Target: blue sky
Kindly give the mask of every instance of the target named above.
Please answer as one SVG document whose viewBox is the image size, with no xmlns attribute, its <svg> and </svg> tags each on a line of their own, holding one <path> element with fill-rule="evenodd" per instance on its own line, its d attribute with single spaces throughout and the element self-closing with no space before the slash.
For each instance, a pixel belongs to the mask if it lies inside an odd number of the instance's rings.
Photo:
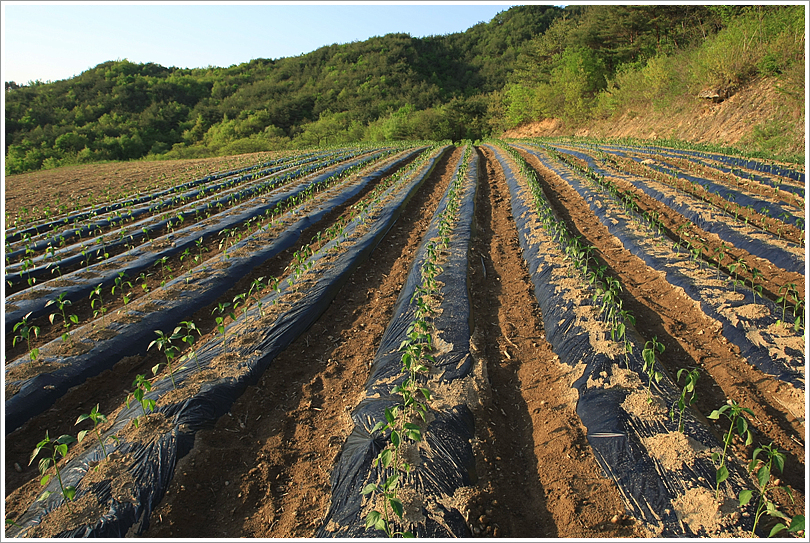
<svg viewBox="0 0 810 543">
<path fill-rule="evenodd" d="M 136 63 L 154 62 L 166 66 L 189 67 L 228 66 L 260 58 L 278 58 L 300 55 L 326 45 L 359 41 L 393 32 L 404 32 L 416 37 L 461 32 L 480 22 L 486 22 L 516 3 L 492 1 L 488 2 L 248 2 L 224 4 L 220 2 L 24 2 L 2 1 L 2 80 L 23 84 L 33 80 L 54 81 L 72 77 L 102 62 L 125 58 Z"/>
</svg>

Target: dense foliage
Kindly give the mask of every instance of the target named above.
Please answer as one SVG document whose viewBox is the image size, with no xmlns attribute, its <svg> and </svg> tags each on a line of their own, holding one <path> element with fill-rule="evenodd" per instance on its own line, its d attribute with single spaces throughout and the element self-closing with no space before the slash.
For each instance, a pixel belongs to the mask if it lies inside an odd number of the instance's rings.
<svg viewBox="0 0 810 543">
<path fill-rule="evenodd" d="M 49 83 L 34 82 L 24 86 L 6 82 L 6 173 L 15 173 L 72 162 L 133 159 L 155 154 L 176 157 L 204 156 L 348 142 L 396 139 L 455 139 L 482 136 L 486 131 L 487 94 L 502 87 L 522 43 L 545 30 L 562 9 L 549 6 L 515 7 L 462 33 L 416 39 L 406 34 L 391 34 L 359 42 L 326 46 L 300 56 L 273 60 L 259 59 L 226 68 L 181 69 L 122 61 L 105 62 L 73 78 Z"/>
<path fill-rule="evenodd" d="M 805 40 L 804 6 L 667 6 L 663 5 L 631 6 L 589 6 L 575 15 L 557 18 L 548 31 L 535 37 L 523 47 L 504 93 L 503 108 L 496 126 L 502 130 L 530 120 L 555 117 L 574 125 L 599 117 L 610 117 L 634 109 L 640 113 L 651 108 L 666 108 L 682 97 L 696 97 L 704 90 L 719 91 L 720 96 L 729 96 L 756 76 L 777 76 L 782 92 L 802 101 L 804 94 Z"/>
<path fill-rule="evenodd" d="M 697 93 L 704 84 L 732 87 L 759 73 L 786 77 L 788 92 L 803 92 L 804 54 L 804 6 L 593 6 L 517 6 L 461 33 L 415 39 L 407 34 L 390 34 L 360 42 L 327 46 L 297 57 L 255 60 L 226 68 L 213 67 L 186 69 L 120 61 L 105 62 L 71 79 L 53 82 L 6 83 L 6 174 L 10 174 L 67 164 L 148 157 L 185 158 L 354 142 L 411 139 L 478 139 L 533 119 L 553 116 L 574 124 L 609 115 L 635 104 L 659 106 L 674 94 Z"/>
</svg>

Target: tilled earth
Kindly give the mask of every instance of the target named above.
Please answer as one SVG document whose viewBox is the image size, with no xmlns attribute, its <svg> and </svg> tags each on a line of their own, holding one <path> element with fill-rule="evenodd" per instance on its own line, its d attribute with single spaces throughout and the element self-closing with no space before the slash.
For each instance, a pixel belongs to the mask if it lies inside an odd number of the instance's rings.
<svg viewBox="0 0 810 543">
<path fill-rule="evenodd" d="M 330 505 L 330 471 L 352 425 L 349 414 L 360 400 L 372 361 L 414 257 L 438 203 L 451 180 L 461 149 L 445 156 L 368 261 L 357 269 L 321 318 L 275 360 L 257 385 L 251 387 L 213 427 L 197 433 L 193 450 L 178 462 L 169 490 L 151 516 L 149 529 L 142 536 L 150 538 L 257 537 L 262 538 L 314 537 Z M 577 396 L 571 368 L 560 362 L 544 338 L 543 320 L 521 252 L 505 179 L 498 161 L 481 146 L 480 177 L 468 274 L 474 322 L 473 350 L 486 383 L 477 412 L 475 450 L 478 481 L 463 512 L 474 535 L 484 537 L 562 538 L 651 536 L 626 512 L 618 489 L 597 464 L 576 411 Z M 805 488 L 804 418 L 783 407 L 792 400 L 786 386 L 764 376 L 737 354 L 706 316 L 641 261 L 620 247 L 573 189 L 527 154 L 526 158 L 538 172 L 545 193 L 571 232 L 583 236 L 595 249 L 595 255 L 625 287 L 624 303 L 636 316 L 638 330 L 644 337 L 658 337 L 667 348 L 659 359 L 673 376 L 680 368 L 700 368 L 696 409 L 705 415 L 732 398 L 754 410 L 753 426 L 759 442 L 773 442 L 788 455 L 782 480 L 793 488 L 796 505 L 778 495 L 780 508 L 792 515 L 803 511 Z M 39 493 L 36 467 L 27 465 L 31 451 L 48 428 L 52 436 L 74 432 L 75 418 L 97 403 L 105 414 L 117 409 L 136 374 L 145 373 L 159 360 L 157 353 L 123 359 L 116 367 L 72 390 L 48 411 L 6 437 L 5 452 L 6 518 L 16 518 Z M 255 275 L 279 274 L 292 257 L 289 250 L 266 263 Z M 216 334 L 210 306 L 193 317 L 208 339 Z M 96 178 L 101 191 L 116 174 L 105 171 Z M 735 453 L 744 464 L 753 447 L 739 446 Z M 13 177 L 6 184 L 17 192 Z M 39 178 L 27 177 L 27 187 Z"/>
</svg>

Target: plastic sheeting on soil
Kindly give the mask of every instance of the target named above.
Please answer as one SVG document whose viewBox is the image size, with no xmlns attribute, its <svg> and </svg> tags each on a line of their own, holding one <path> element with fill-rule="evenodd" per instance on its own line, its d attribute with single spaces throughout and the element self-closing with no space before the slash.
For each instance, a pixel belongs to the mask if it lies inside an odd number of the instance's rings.
<svg viewBox="0 0 810 543">
<path fill-rule="evenodd" d="M 749 206 L 759 213 L 764 213 L 785 223 L 798 227 L 803 220 L 804 216 L 803 212 L 795 207 L 785 204 L 767 201 L 756 195 L 750 194 L 743 190 L 736 188 L 704 178 L 686 173 L 676 166 L 665 164 L 659 161 L 645 162 L 646 166 L 658 171 L 684 179 L 704 187 L 708 191 L 719 195 L 723 198 L 744 207 Z M 575 156 L 586 161 L 593 170 L 599 168 L 600 173 L 605 173 L 590 155 L 569 149 L 558 147 L 554 147 L 557 151 Z M 632 160 L 639 163 L 648 160 L 637 156 L 627 156 Z"/>
<path fill-rule="evenodd" d="M 758 212 L 764 213 L 760 210 L 766 210 L 766 214 L 783 222 L 798 227 L 800 222 L 804 221 L 804 215 L 794 207 L 779 203 L 766 201 L 739 189 L 701 177 L 686 173 L 676 166 L 662 164 L 657 161 L 653 163 L 648 163 L 647 166 L 655 170 L 684 179 L 701 186 L 705 187 L 708 192 L 719 194 L 723 198 L 744 207 L 751 206 Z M 567 153 L 587 161 L 592 167 L 596 164 L 591 156 L 561 147 L 554 147 L 560 152 Z M 635 156 L 627 156 L 632 160 L 639 163 L 646 159 Z"/>
<path fill-rule="evenodd" d="M 534 292 L 542 311 L 546 338 L 553 350 L 580 377 L 572 384 L 579 394 L 577 413 L 587 430 L 587 439 L 600 466 L 608 477 L 615 481 L 626 505 L 634 517 L 653 533 L 668 537 L 706 536 L 705 530 L 682 520 L 675 504 L 688 492 L 702 489 L 714 495 L 715 470 L 707 451 L 722 450 L 722 445 L 706 426 L 697 421 L 690 409 L 684 415 L 685 435 L 693 440 L 700 452 L 676 465 L 665 465 L 657 455 L 656 448 L 645 445 L 650 438 L 677 436 L 677 422 L 670 420 L 666 414 L 681 392 L 656 360 L 656 369 L 665 375 L 660 382 L 652 383 L 653 397 L 665 407 L 653 417 L 641 416 L 627 406 L 630 399 L 640 393 L 644 399 L 648 380 L 643 368 L 642 352 L 645 341 L 628 325 L 628 339 L 634 347 L 631 354 L 610 355 L 595 348 L 593 334 L 583 326 L 582 309 L 593 304 L 590 291 L 583 279 L 572 286 L 570 265 L 564 261 L 562 252 L 542 228 L 535 209 L 534 197 L 517 178 L 503 151 L 490 145 L 503 168 L 511 195 L 512 212 L 519 234 L 519 241 L 534 287 Z M 729 467 L 731 475 L 721 488 L 721 494 L 728 501 L 746 486 L 745 471 L 733 462 Z M 749 524 L 746 518 L 733 524 Z"/>
<path fill-rule="evenodd" d="M 789 178 L 803 185 L 805 181 L 805 173 L 791 168 L 780 166 L 776 164 L 767 164 L 757 160 L 735 157 L 727 155 L 699 151 L 679 150 L 653 146 L 647 146 L 640 148 L 612 146 L 613 147 L 634 151 L 642 150 L 644 152 L 666 152 L 672 154 L 695 159 L 704 158 L 726 164 L 735 167 L 748 169 L 779 176 Z M 798 194 L 804 194 L 803 190 Z"/>
<path fill-rule="evenodd" d="M 666 205 L 703 230 L 717 235 L 724 241 L 755 256 L 765 259 L 783 269 L 805 275 L 805 259 L 788 250 L 776 245 L 777 237 L 768 232 L 756 231 L 756 237 L 748 233 L 755 228 L 732 222 L 706 220 L 699 210 L 701 206 L 709 206 L 691 195 L 682 193 L 671 187 L 666 187 L 677 193 L 677 197 L 665 195 L 659 188 L 666 185 L 652 179 L 647 180 L 631 175 L 626 175 L 600 167 L 590 156 L 577 153 L 575 156 L 585 159 L 593 171 L 601 175 L 621 178 L 653 198 Z M 515 146 L 534 153 L 535 148 L 527 146 Z M 770 243 L 762 238 L 771 238 L 775 243 Z"/>
<path fill-rule="evenodd" d="M 329 242 L 309 259 L 315 266 L 311 283 L 307 275 L 292 284 L 309 283 L 308 287 L 296 294 L 285 280 L 279 293 L 274 292 L 262 299 L 267 312 L 275 300 L 280 300 L 278 315 L 261 317 L 255 306 L 225 329 L 232 339 L 223 348 L 223 341 L 210 341 L 196 348 L 197 358 L 205 373 L 197 391 L 189 397 L 171 400 L 172 384 L 166 376 L 154 384 L 146 397 L 158 401 L 158 411 L 170 423 L 161 425 L 149 441 L 140 442 L 136 439 L 122 439 L 119 445 L 108 443 L 107 449 L 131 453 L 123 463 L 123 470 L 130 479 L 124 489 L 116 488 L 116 478 L 93 485 L 83 485 L 80 481 L 100 456 L 100 447 L 93 447 L 68 462 L 63 469 L 65 484 L 77 486 L 77 500 L 90 493 L 89 501 L 102 513 L 96 519 L 77 527 L 67 527 L 55 537 L 115 537 L 136 536 L 148 528 L 150 515 L 163 496 L 172 477 L 177 461 L 192 448 L 196 431 L 212 424 L 224 414 L 249 385 L 255 384 L 277 355 L 317 320 L 352 273 L 369 255 L 393 225 L 406 204 L 432 171 L 441 155 L 447 151 L 445 146 L 388 191 L 391 198 L 382 207 L 376 206 L 357 217 L 345 228 L 344 235 Z M 47 514 L 64 503 L 55 479 L 45 488 L 54 492 L 45 500 L 35 501 L 6 533 L 10 537 L 28 536 Z M 104 436 L 115 435 L 131 424 L 133 418 L 143 414 L 137 402 L 120 412 Z M 174 376 L 176 383 L 191 387 L 198 368 L 189 362 L 190 367 L 175 371 Z M 333 249 L 338 252 L 337 258 L 327 263 L 318 276 L 318 262 L 323 258 L 334 258 Z"/>
<path fill-rule="evenodd" d="M 791 168 L 773 164 L 767 164 L 756 160 L 700 151 L 693 151 L 648 145 L 640 146 L 633 146 L 609 144 L 599 144 L 594 147 L 606 151 L 612 151 L 616 154 L 623 156 L 628 156 L 624 153 L 655 154 L 689 160 L 695 163 L 738 175 L 741 169 L 749 170 L 746 176 L 758 182 L 774 187 L 776 186 L 771 178 L 750 173 L 752 170 L 792 180 L 785 183 L 780 184 L 778 188 L 803 196 L 806 192 L 804 187 L 805 173 Z M 584 145 L 576 141 L 565 141 L 565 146 L 574 146 L 582 148 Z M 725 168 L 716 163 L 725 164 L 730 168 Z M 588 149 L 595 146 L 587 145 Z"/>
<path fill-rule="evenodd" d="M 686 254 L 679 255 L 666 248 L 656 251 L 648 236 L 636 233 L 635 229 L 629 227 L 627 215 L 611 211 L 603 194 L 590 186 L 586 186 L 577 175 L 562 167 L 552 163 L 539 152 L 530 151 L 547 167 L 556 173 L 565 181 L 585 200 L 596 217 L 625 248 L 652 268 L 664 272 L 668 282 L 674 286 L 682 288 L 685 294 L 698 303 L 706 315 L 722 324 L 722 335 L 739 348 L 742 356 L 762 371 L 804 390 L 804 360 L 803 343 L 792 342 L 794 348 L 781 345 L 783 335 L 793 336 L 777 324 L 778 308 L 768 299 L 760 297 L 757 305 L 754 301 L 752 293 L 742 289 L 729 296 L 728 277 L 721 273 L 723 280 L 711 280 L 712 273 L 706 272 L 707 278 L 701 281 L 683 272 L 689 260 Z"/>
<path fill-rule="evenodd" d="M 384 410 L 401 402 L 401 397 L 392 395 L 390 389 L 403 380 L 400 345 L 405 340 L 416 309 L 412 297 L 422 281 L 421 270 L 427 256 L 426 245 L 437 237 L 441 215 L 446 208 L 451 184 L 439 204 L 394 307 L 393 316 L 382 337 L 380 346 L 372 364 L 365 397 L 351 414 L 355 426 L 344 445 L 332 473 L 332 497 L 330 509 L 316 537 L 381 537 L 383 532 L 365 528 L 365 516 L 370 505 L 361 492 L 365 484 L 382 482 L 390 473 L 371 464 L 385 445 L 384 436 L 369 434 L 378 421 L 385 421 Z M 407 528 L 417 537 L 470 537 L 470 531 L 460 511 L 445 504 L 459 488 L 476 482 L 471 440 L 474 436 L 474 420 L 470 406 L 464 403 L 448 402 L 442 398 L 441 391 L 427 383 L 433 397 L 430 414 L 434 416 L 424 431 L 424 443 L 417 448 L 419 459 L 409 474 L 403 476 L 401 487 L 414 488 L 418 501 L 405 507 L 406 511 L 417 510 L 418 521 L 408 517 L 411 513 L 406 513 Z M 478 174 L 477 154 L 472 159 L 462 185 L 459 218 L 454 227 L 442 272 L 435 279 L 441 283 L 441 303 L 433 322 L 438 340 L 447 348 L 439 349 L 433 371 L 444 386 L 458 386 L 464 379 L 471 379 L 472 361 L 470 350 L 470 306 L 466 280 L 468 251 Z"/>
<path fill-rule="evenodd" d="M 118 230 L 115 239 L 99 242 L 99 237 L 87 245 L 81 242 L 30 259 L 34 267 L 23 271 L 24 262 L 11 265 L 6 268 L 5 280 L 14 283 L 32 278 L 39 278 L 52 275 L 56 262 L 62 271 L 73 269 L 90 260 L 99 258 L 122 247 L 149 239 L 149 234 L 161 232 L 171 224 L 182 226 L 184 220 L 197 221 L 199 216 L 224 206 L 232 206 L 247 198 L 259 196 L 263 191 L 275 190 L 289 181 L 303 176 L 345 160 L 341 165 L 330 169 L 330 174 L 335 175 L 346 169 L 377 157 L 393 152 L 389 149 L 359 158 L 354 158 L 358 153 L 333 157 L 325 161 L 307 165 L 294 170 L 288 167 L 275 168 L 281 173 L 258 178 L 257 182 L 245 187 L 237 185 L 235 189 L 219 192 L 201 201 L 188 199 L 189 203 L 159 216 L 152 215 L 138 222 L 124 225 Z M 168 201 L 150 206 L 146 211 L 156 214 L 162 209 L 182 200 L 179 196 Z M 180 229 L 188 232 L 190 227 Z"/>
<path fill-rule="evenodd" d="M 317 159 L 311 154 L 295 157 L 288 157 L 223 173 L 214 174 L 160 191 L 110 204 L 98 206 L 89 211 L 77 213 L 58 219 L 9 233 L 5 241 L 12 243 L 23 239 L 25 235 L 31 235 L 29 247 L 36 251 L 44 251 L 50 244 L 57 245 L 61 242 L 60 236 L 69 239 L 75 236 L 77 231 L 84 235 L 90 235 L 99 227 L 103 228 L 117 223 L 131 220 L 145 213 L 155 211 L 172 205 L 182 199 L 195 199 L 206 193 L 233 186 L 248 180 Z M 72 227 L 47 239 L 38 239 L 51 230 L 68 225 Z M 228 177 L 234 177 L 224 182 L 205 187 L 201 190 L 182 192 L 195 187 Z M 138 208 L 133 207 L 169 195 L 175 196 L 157 204 Z M 24 249 L 11 251 L 6 255 L 12 258 L 25 253 Z M 90 224 L 76 225 L 81 222 L 94 216 L 98 219 Z M 125 213 L 109 217 L 103 216 L 125 208 Z M 236 175 L 254 170 L 260 171 L 235 177 Z"/>
<path fill-rule="evenodd" d="M 6 370 L 6 384 L 21 388 L 16 394 L 5 397 L 5 430 L 7 434 L 15 430 L 31 418 L 45 411 L 70 388 L 109 368 L 126 356 L 142 355 L 155 337 L 154 330 L 171 330 L 184 318 L 211 303 L 257 266 L 298 242 L 301 232 L 315 224 L 327 213 L 360 193 L 372 182 L 395 170 L 420 152 L 422 148 L 408 152 L 365 175 L 347 187 L 339 186 L 336 194 L 305 215 L 300 216 L 300 210 L 292 210 L 287 217 L 295 220 L 271 242 L 256 240 L 266 236 L 262 231 L 252 234 L 231 248 L 229 256 L 219 255 L 205 262 L 123 309 L 126 319 L 120 323 L 113 314 L 109 316 L 109 324 L 105 329 L 116 335 L 106 339 L 90 340 L 96 322 L 73 331 L 73 336 L 81 343 L 92 345 L 87 352 L 71 357 L 47 356 L 48 348 L 43 346 L 39 363 L 56 367 L 25 380 L 9 379 L 9 371 L 30 364 L 27 355 L 9 364 Z M 63 341 L 59 337 L 49 345 L 56 349 Z"/>
<path fill-rule="evenodd" d="M 76 271 L 64 274 L 59 280 L 73 283 L 56 290 L 47 283 L 24 290 L 9 296 L 5 299 L 6 307 L 5 324 L 7 333 L 11 333 L 13 326 L 29 313 L 31 319 L 43 316 L 48 312 L 46 305 L 51 296 L 55 297 L 58 292 L 65 292 L 68 300 L 75 301 L 85 297 L 99 284 L 108 287 L 113 285 L 120 271 L 125 271 L 131 278 L 151 267 L 161 258 L 177 254 L 188 248 L 193 248 L 198 239 L 211 237 L 226 228 L 233 227 L 274 208 L 279 204 L 303 192 L 309 187 L 324 182 L 350 168 L 379 157 L 382 153 L 340 164 L 319 174 L 315 174 L 302 183 L 289 188 L 282 188 L 258 202 L 251 200 L 214 217 L 204 224 L 193 224 L 126 252 Z M 164 246 L 155 252 L 154 246 Z M 38 297 L 31 296 L 39 291 Z"/>
</svg>

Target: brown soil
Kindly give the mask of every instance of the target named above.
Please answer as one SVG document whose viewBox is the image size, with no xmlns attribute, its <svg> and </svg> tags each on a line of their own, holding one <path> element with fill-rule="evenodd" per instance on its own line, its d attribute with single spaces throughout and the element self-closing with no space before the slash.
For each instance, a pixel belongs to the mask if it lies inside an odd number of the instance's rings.
<svg viewBox="0 0 810 543">
<path fill-rule="evenodd" d="M 104 300 L 108 315 L 115 316 L 125 310 L 124 295 L 130 305 L 142 298 L 171 296 L 160 291 L 161 284 L 183 274 L 199 264 L 195 259 L 202 253 L 202 258 L 207 260 L 223 253 L 226 249 L 226 245 L 220 245 L 220 236 L 211 236 L 199 247 L 195 245 L 188 256 L 176 254 L 168 258 L 165 263 L 165 275 L 162 266 L 157 264 L 137 277 L 128 277 L 112 296 L 109 290 L 105 291 Z M 62 335 L 65 331 L 57 306 L 53 305 L 54 318 L 52 323 L 48 315 L 32 320 L 31 324 L 40 328 L 36 338 L 32 338 L 31 346 L 35 348 L 43 346 Z M 94 319 L 94 309 L 89 298 L 76 300 L 65 308 L 67 316 L 77 315 L 79 325 L 85 325 Z M 251 232 L 260 227 L 271 226 L 261 239 L 273 239 L 297 218 L 286 217 L 282 222 L 277 215 L 275 219 L 265 217 L 255 222 Z M 5 345 L 6 361 L 12 361 L 27 353 L 27 342 L 16 341 L 16 346 L 9 342 Z M 303 212 L 319 204 L 318 197 L 296 208 Z M 319 229 L 312 227 L 302 235 L 302 239 L 309 239 Z M 65 279 L 48 282 L 48 286 L 59 286 L 68 281 Z M 363 192 L 335 212 L 338 212 L 352 204 L 362 196 Z M 227 266 L 227 262 L 220 262 L 210 267 L 216 269 Z M 39 298 L 41 294 L 32 293 L 21 297 Z M 58 291 L 49 289 L 50 297 L 55 298 Z M 279 275 L 281 270 L 275 270 L 272 274 Z M 83 276 L 93 276 L 89 270 Z M 7 289 L 6 296 L 15 291 Z M 327 223 L 331 218 L 327 217 L 322 222 Z M 102 171 L 101 182 L 106 178 Z M 151 311 L 159 307 L 152 305 Z M 144 312 L 150 308 L 143 307 Z M 70 329 L 75 330 L 75 325 Z"/>
<path fill-rule="evenodd" d="M 593 120 L 585 127 L 567 125 L 559 119 L 548 119 L 530 122 L 502 133 L 504 138 L 519 138 L 574 135 L 588 137 L 631 137 L 643 139 L 671 138 L 698 143 L 744 146 L 754 140 L 754 127 L 775 122 L 786 123 L 790 136 L 785 140 L 795 142 L 792 146 L 780 150 L 785 153 L 805 153 L 805 122 L 804 101 L 786 99 L 778 88 L 778 81 L 772 78 L 754 80 L 722 103 L 715 103 L 692 96 L 683 96 L 668 108 L 655 108 L 648 104 L 623 112 L 618 118 L 600 119 Z"/>
<path fill-rule="evenodd" d="M 734 262 L 744 262 L 746 266 L 738 266 L 735 271 L 738 278 L 750 286 L 754 278 L 751 270 L 758 269 L 763 275 L 757 279 L 757 284 L 761 285 L 763 294 L 774 301 L 785 291 L 779 289 L 788 283 L 793 283 L 798 291 L 800 298 L 804 299 L 804 275 L 779 268 L 768 261 L 724 242 L 718 235 L 707 232 L 688 221 L 679 213 L 656 200 L 624 179 L 616 177 L 608 177 L 623 193 L 630 192 L 634 195 L 640 213 L 646 213 L 656 216 L 663 226 L 667 237 L 680 243 L 685 251 L 688 243 L 699 242 L 703 259 L 716 267 L 718 263 L 725 273 L 731 274 L 728 266 Z M 614 170 L 623 174 L 639 172 L 628 158 L 614 161 L 617 165 L 628 167 L 626 171 L 617 166 Z M 648 179 L 657 179 L 658 172 L 641 166 L 642 171 L 653 175 L 644 176 Z M 722 211 L 723 204 L 711 206 L 716 210 Z M 719 220 L 723 220 L 719 211 L 714 217 Z M 742 224 L 743 220 L 739 219 L 737 224 Z M 731 222 L 730 217 L 726 217 L 727 222 Z M 711 195 L 724 202 L 724 199 Z M 722 252 L 723 258 L 718 257 Z"/>
<path fill-rule="evenodd" d="M 144 538 L 314 537 L 331 503 L 330 472 L 352 424 L 348 415 L 363 395 L 368 370 L 423 235 L 460 155 L 458 148 L 443 159 L 367 262 L 357 269 L 321 318 L 274 360 L 260 382 L 248 389 L 212 428 L 197 433 L 193 450 L 179 461 L 166 494 L 155 509 Z M 499 164 L 482 148 L 481 175 L 468 273 L 474 321 L 473 353 L 483 378 L 474 444 L 478 484 L 463 495 L 459 505 L 475 536 L 520 538 L 650 537 L 642 526 L 626 514 L 619 490 L 597 465 L 576 410 L 577 395 L 571 384 L 577 376 L 554 355 L 544 337 L 543 320 L 519 246 L 508 190 Z M 732 398 L 757 413 L 751 422 L 758 441 L 773 442 L 788 455 L 782 480 L 793 488 L 796 506 L 779 496 L 779 508 L 789 514 L 805 513 L 804 395 L 752 368 L 720 335 L 715 324 L 659 275 L 618 246 L 577 194 L 558 177 L 530 159 L 542 178 L 543 188 L 566 225 L 596 248 L 597 256 L 624 285 L 624 305 L 636 315 L 638 331 L 645 337 L 657 336 L 667 347 L 660 359 L 672 376 L 681 368 L 700 367 L 697 410 L 704 415 Z M 99 402 L 101 413 L 115 413 L 138 373 L 149 373 L 162 353 L 126 358 L 113 368 L 68 392 L 55 406 L 8 436 L 5 442 L 6 517 L 16 519 L 40 492 L 36 467 L 27 465 L 31 452 L 47 428 L 52 436 L 76 433 L 75 418 Z M 711 525 L 716 515 L 703 496 L 687 494 L 675 508 L 689 526 Z M 259 275 L 281 277 L 292 258 L 293 248 L 260 267 L 220 298 L 229 301 Z M 191 317 L 204 334 L 195 344 L 217 339 L 211 305 Z M 661 461 L 674 464 L 702 452 L 687 442 Z M 105 164 L 95 179 L 100 189 L 127 172 Z M 753 448 L 737 445 L 734 453 L 744 465 Z M 27 179 L 29 184 L 67 173 L 58 171 Z M 327 224 L 335 221 L 343 209 L 324 219 Z M 151 277 L 148 284 L 155 289 L 159 278 Z M 317 231 L 305 231 L 303 242 Z"/>
<path fill-rule="evenodd" d="M 244 155 L 198 159 L 157 161 L 139 161 L 72 166 L 15 175 L 5 177 L 5 208 L 8 227 L 12 226 L 16 217 L 23 214 L 22 208 L 26 208 L 33 219 L 44 218 L 43 212 L 49 204 L 53 212 L 57 210 L 60 204 L 67 205 L 70 210 L 76 202 L 88 206 L 93 196 L 97 201 L 106 199 L 105 192 L 114 195 L 124 192 L 138 191 L 145 192 L 157 187 L 164 188 L 218 172 L 245 167 L 269 160 L 274 154 L 262 153 L 253 153 Z M 42 186 L 47 186 L 47 191 L 37 190 Z M 175 184 L 170 181 L 176 179 Z"/>
<path fill-rule="evenodd" d="M 645 536 L 644 531 L 630 519 L 623 518 L 625 511 L 617 487 L 600 470 L 586 440 L 586 430 L 575 413 L 577 394 L 571 385 L 577 376 L 552 351 L 544 336 L 542 318 L 518 241 L 518 235 L 510 209 L 510 195 L 499 164 L 484 149 L 486 176 L 481 182 L 476 210 L 476 235 L 470 257 L 471 290 L 478 355 L 490 382 L 489 394 L 484 396 L 484 408 L 477 416 L 479 447 L 477 456 L 481 493 L 471 510 L 471 518 L 489 517 L 503 537 L 614 537 Z M 611 519 L 618 514 L 623 522 L 612 523 Z"/>
<path fill-rule="evenodd" d="M 790 484 L 796 494 L 803 496 L 806 490 L 804 437 L 805 429 L 803 408 L 804 394 L 793 387 L 765 376 L 737 354 L 738 349 L 730 344 L 720 333 L 719 324 L 709 319 L 681 290 L 670 285 L 660 273 L 649 268 L 637 257 L 626 251 L 590 211 L 586 202 L 561 178 L 541 165 L 536 158 L 527 154 L 523 156 L 539 172 L 544 192 L 572 234 L 580 234 L 586 243 L 594 246 L 597 258 L 609 267 L 607 274 L 619 279 L 624 288 L 624 307 L 629 309 L 636 318 L 636 329 L 646 338 L 657 337 L 665 346 L 665 351 L 659 358 L 673 379 L 679 369 L 698 367 L 701 375 L 697 387 L 697 411 L 707 414 L 723 405 L 730 398 L 753 410 L 756 415 L 751 422 L 758 437 L 753 446 L 736 446 L 736 454 L 741 464 L 746 465 L 757 441 L 766 444 L 773 441 L 778 448 L 787 453 L 783 481 Z M 783 510 L 800 512 L 802 500 L 797 498 L 795 506 L 786 501 Z M 720 434 L 727 427 L 713 424 Z"/>
</svg>

